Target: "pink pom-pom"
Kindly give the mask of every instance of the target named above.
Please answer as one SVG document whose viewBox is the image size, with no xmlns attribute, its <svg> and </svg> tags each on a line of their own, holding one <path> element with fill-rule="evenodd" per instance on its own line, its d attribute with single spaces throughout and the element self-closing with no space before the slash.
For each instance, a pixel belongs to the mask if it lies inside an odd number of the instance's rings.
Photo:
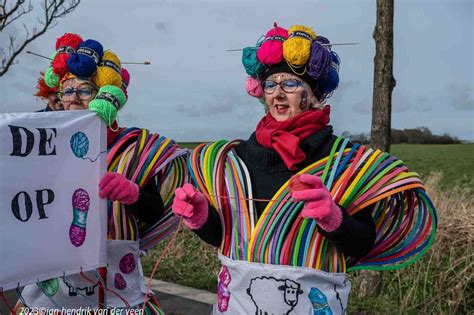
<svg viewBox="0 0 474 315">
<path fill-rule="evenodd" d="M 123 68 L 121 73 L 122 77 L 122 87 L 125 91 L 127 89 L 130 81 L 130 75 L 127 69 Z"/>
<path fill-rule="evenodd" d="M 126 98 L 127 101 L 128 99 L 128 95 L 127 90 L 122 87 L 121 89 L 123 92 Z"/>
<path fill-rule="evenodd" d="M 276 26 L 275 22 L 275 27 L 268 31 L 265 37 L 264 41 L 260 47 L 257 52 L 257 57 L 260 62 L 268 66 L 280 63 L 283 59 L 283 43 L 288 37 L 288 32 L 286 29 Z"/>
<path fill-rule="evenodd" d="M 245 87 L 248 94 L 254 97 L 259 98 L 263 97 L 264 93 L 260 81 L 252 77 L 248 77 L 245 83 Z"/>
</svg>

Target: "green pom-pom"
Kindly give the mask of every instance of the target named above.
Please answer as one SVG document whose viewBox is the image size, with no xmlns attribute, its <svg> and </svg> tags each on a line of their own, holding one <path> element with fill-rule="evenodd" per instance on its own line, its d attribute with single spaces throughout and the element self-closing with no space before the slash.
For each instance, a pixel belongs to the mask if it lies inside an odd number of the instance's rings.
<svg viewBox="0 0 474 315">
<path fill-rule="evenodd" d="M 51 88 L 54 88 L 59 87 L 59 77 L 53 72 L 53 68 L 50 66 L 46 71 L 44 76 L 44 80 L 47 85 Z"/>
<path fill-rule="evenodd" d="M 88 109 L 97 113 L 104 121 L 110 127 L 116 119 L 118 110 L 121 109 L 126 102 L 126 96 L 120 88 L 111 85 L 107 85 L 100 88 L 94 100 L 89 103 Z"/>
<path fill-rule="evenodd" d="M 115 120 L 117 116 L 117 111 L 115 107 L 109 102 L 104 100 L 94 100 L 89 103 L 88 109 L 94 112 L 96 112 L 97 115 L 102 118 L 107 125 L 107 126 L 111 126 Z"/>
</svg>

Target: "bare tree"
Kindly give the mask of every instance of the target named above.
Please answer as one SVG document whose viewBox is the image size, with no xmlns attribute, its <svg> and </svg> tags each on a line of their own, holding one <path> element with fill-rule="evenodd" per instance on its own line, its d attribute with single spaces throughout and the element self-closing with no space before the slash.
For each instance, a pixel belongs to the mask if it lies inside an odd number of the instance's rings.
<svg viewBox="0 0 474 315">
<path fill-rule="evenodd" d="M 394 0 L 377 0 L 377 13 L 376 24 L 373 35 L 375 41 L 376 51 L 374 62 L 374 83 L 373 94 L 372 121 L 370 141 L 371 147 L 386 151 L 390 151 L 391 133 L 391 116 L 392 92 L 396 82 L 393 76 L 393 29 L 394 7 Z M 382 277 L 379 271 L 364 270 L 359 273 L 359 279 L 358 295 L 362 297 L 372 296 L 376 296 L 381 293 L 382 283 Z"/>
<path fill-rule="evenodd" d="M 0 65 L 0 78 L 6 73 L 15 62 L 16 57 L 24 50 L 27 45 L 37 38 L 45 33 L 49 29 L 55 26 L 58 19 L 72 12 L 79 4 L 81 0 L 43 0 L 40 5 L 42 10 L 43 16 L 37 20 L 37 24 L 33 26 L 29 26 L 23 23 L 23 27 L 25 31 L 25 37 L 18 41 L 16 36 L 12 34 L 8 35 L 8 39 L 5 44 L 5 47 L 0 47 L 1 62 Z M 0 0 L 0 32 L 4 32 L 5 28 L 18 22 L 21 17 L 33 12 L 34 8 L 30 0 L 27 4 L 25 0 L 10 1 L 8 0 Z"/>
<path fill-rule="evenodd" d="M 376 46 L 376 52 L 374 60 L 374 80 L 371 133 L 371 146 L 386 151 L 390 150 L 391 115 L 392 99 L 392 92 L 396 82 L 393 76 L 393 28 L 394 6 L 394 0 L 377 0 L 377 15 L 376 24 L 373 35 Z"/>
</svg>

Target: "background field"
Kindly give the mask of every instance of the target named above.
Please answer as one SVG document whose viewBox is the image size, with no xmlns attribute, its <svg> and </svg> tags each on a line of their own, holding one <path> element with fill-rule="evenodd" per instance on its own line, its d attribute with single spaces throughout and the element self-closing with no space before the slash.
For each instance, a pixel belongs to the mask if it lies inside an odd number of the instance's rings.
<svg viewBox="0 0 474 315">
<path fill-rule="evenodd" d="M 404 269 L 397 271 L 383 272 L 383 292 L 381 296 L 367 299 L 359 297 L 357 289 L 358 281 L 357 274 L 351 274 L 354 288 L 350 295 L 349 314 L 426 314 L 471 314 L 474 310 L 474 282 L 473 278 L 474 262 L 474 144 L 462 145 L 392 145 L 392 154 L 403 160 L 410 169 L 417 171 L 425 182 L 429 193 L 437 209 L 439 218 L 438 233 L 433 247 L 423 259 Z M 192 233 L 182 226 L 169 251 L 161 261 L 155 278 L 216 292 L 216 278 L 219 268 L 215 249 L 205 244 Z M 143 262 L 145 275 L 149 275 L 155 263 L 170 240 L 170 237 L 150 252 Z M 194 147 L 194 143 L 183 144 L 184 147 Z"/>
</svg>

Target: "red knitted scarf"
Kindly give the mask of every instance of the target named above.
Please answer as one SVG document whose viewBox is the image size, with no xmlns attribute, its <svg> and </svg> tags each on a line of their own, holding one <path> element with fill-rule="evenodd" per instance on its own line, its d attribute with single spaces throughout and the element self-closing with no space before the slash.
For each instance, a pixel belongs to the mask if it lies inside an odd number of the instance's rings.
<svg viewBox="0 0 474 315">
<path fill-rule="evenodd" d="M 259 144 L 267 148 L 275 149 L 289 170 L 296 170 L 296 164 L 303 162 L 306 156 L 299 146 L 300 142 L 319 131 L 329 123 L 330 106 L 326 105 L 323 109 L 311 110 L 303 112 L 287 120 L 279 122 L 274 119 L 269 112 L 261 119 L 256 128 L 256 138 Z"/>
</svg>

